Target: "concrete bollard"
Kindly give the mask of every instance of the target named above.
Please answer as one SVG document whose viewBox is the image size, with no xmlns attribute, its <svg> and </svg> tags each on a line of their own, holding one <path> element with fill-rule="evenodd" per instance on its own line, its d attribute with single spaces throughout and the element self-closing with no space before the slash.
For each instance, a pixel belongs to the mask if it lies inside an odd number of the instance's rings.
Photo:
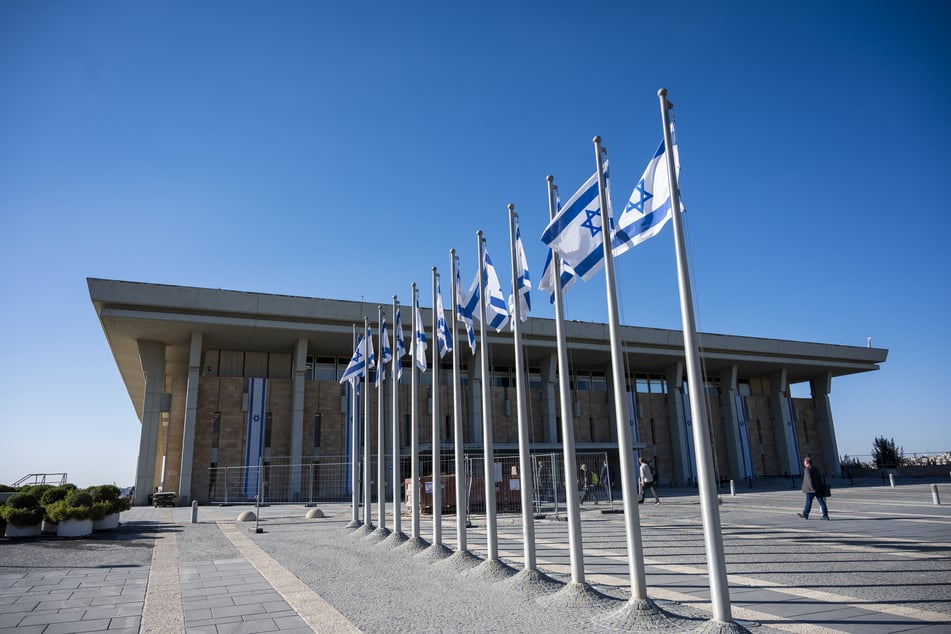
<svg viewBox="0 0 951 634">
<path fill-rule="evenodd" d="M 731 479 L 730 482 L 730 488 L 731 496 L 735 496 L 736 495 L 735 488 L 735 483 L 733 479 Z"/>
<path fill-rule="evenodd" d="M 894 474 L 890 473 L 888 474 L 890 485 L 893 489 L 895 486 L 895 481 Z"/>
<path fill-rule="evenodd" d="M 933 502 L 934 505 L 940 505 L 940 501 L 937 484 L 931 484 L 931 490 Z"/>
<path fill-rule="evenodd" d="M 192 502 L 192 508 L 191 523 L 197 523 L 198 519 L 198 504 L 197 500 Z"/>
</svg>

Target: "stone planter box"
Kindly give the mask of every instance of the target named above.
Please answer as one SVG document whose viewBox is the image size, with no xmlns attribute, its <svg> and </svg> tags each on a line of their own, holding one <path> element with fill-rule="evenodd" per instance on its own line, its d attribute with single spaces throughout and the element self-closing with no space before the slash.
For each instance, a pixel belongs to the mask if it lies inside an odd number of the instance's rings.
<svg viewBox="0 0 951 634">
<path fill-rule="evenodd" d="M 47 535 L 55 535 L 57 532 L 57 522 L 52 521 L 47 519 L 42 520 L 41 530 L 42 534 Z"/>
<path fill-rule="evenodd" d="M 93 530 L 93 520 L 89 519 L 84 520 L 68 519 L 59 522 L 57 528 L 57 537 L 78 537 L 91 535 Z"/>
<path fill-rule="evenodd" d="M 93 521 L 93 531 L 108 530 L 113 530 L 119 527 L 119 513 L 113 513 L 100 520 Z"/>
<path fill-rule="evenodd" d="M 16 526 L 8 522 L 5 531 L 5 537 L 27 537 L 40 536 L 42 529 L 42 523 L 26 526 Z"/>
</svg>

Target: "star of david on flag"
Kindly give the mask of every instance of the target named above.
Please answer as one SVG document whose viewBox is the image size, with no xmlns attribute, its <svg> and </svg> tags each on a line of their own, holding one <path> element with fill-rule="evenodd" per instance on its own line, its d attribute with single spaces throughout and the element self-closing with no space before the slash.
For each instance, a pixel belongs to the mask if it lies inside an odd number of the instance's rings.
<svg viewBox="0 0 951 634">
<path fill-rule="evenodd" d="M 596 171 L 572 196 L 551 221 L 540 238 L 550 248 L 556 251 L 574 270 L 576 274 L 587 282 L 603 265 L 604 259 L 598 180 L 598 175 Z M 608 215 L 610 219 L 610 198 L 609 189 L 605 196 L 608 201 Z M 606 185 L 608 161 L 604 161 Z"/>
<path fill-rule="evenodd" d="M 375 367 L 375 358 L 372 341 L 371 330 L 368 328 L 356 347 L 352 357 L 346 369 L 340 379 L 340 384 L 348 381 L 356 381 L 361 377 L 366 375 L 367 369 Z"/>
<path fill-rule="evenodd" d="M 664 142 L 662 141 L 649 162 L 641 178 L 636 185 L 623 211 L 616 223 L 617 227 L 612 237 L 612 254 L 617 256 L 658 234 L 671 218 L 672 211 L 669 180 L 669 172 Z M 678 177 L 680 171 L 679 156 L 677 151 L 676 138 L 672 134 L 675 167 Z"/>
</svg>

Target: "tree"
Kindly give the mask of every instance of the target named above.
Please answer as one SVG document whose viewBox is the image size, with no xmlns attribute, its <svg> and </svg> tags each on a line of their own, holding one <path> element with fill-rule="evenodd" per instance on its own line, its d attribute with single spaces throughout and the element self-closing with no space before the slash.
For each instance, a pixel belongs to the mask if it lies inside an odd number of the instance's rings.
<svg viewBox="0 0 951 634">
<path fill-rule="evenodd" d="M 872 456 L 873 460 L 878 468 L 896 468 L 901 464 L 902 458 L 902 452 L 896 445 L 894 439 L 887 439 L 883 436 L 879 436 L 874 439 L 873 443 Z"/>
</svg>

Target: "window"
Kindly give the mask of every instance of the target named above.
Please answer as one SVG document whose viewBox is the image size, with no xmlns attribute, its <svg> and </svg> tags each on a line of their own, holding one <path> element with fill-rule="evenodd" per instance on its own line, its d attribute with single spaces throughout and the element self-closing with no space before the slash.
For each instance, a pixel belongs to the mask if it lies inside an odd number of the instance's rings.
<svg viewBox="0 0 951 634">
<path fill-rule="evenodd" d="M 313 443 L 313 447 L 318 448 L 320 447 L 321 421 L 321 413 L 314 414 L 314 428 Z"/>
<path fill-rule="evenodd" d="M 215 449 L 219 447 L 220 432 L 221 422 L 221 412 L 217 411 L 213 413 L 212 430 L 212 443 L 211 447 Z"/>
</svg>

